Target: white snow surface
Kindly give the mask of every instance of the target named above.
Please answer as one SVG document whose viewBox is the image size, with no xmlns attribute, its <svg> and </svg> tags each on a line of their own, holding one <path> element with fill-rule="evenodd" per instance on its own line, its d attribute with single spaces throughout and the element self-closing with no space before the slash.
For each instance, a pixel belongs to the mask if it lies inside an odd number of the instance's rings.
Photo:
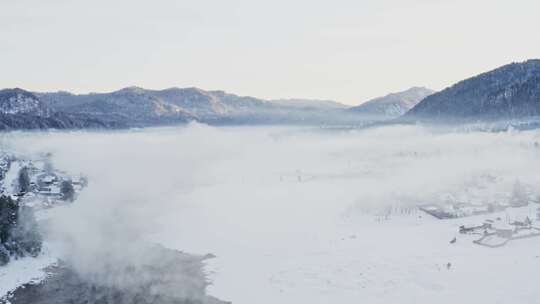
<svg viewBox="0 0 540 304">
<path fill-rule="evenodd" d="M 44 280 L 47 276 L 46 268 L 57 263 L 60 253 L 50 243 L 44 241 L 41 253 L 36 257 L 27 257 L 15 259 L 13 257 L 8 264 L 0 267 L 0 300 L 14 290 L 18 287 L 27 284 L 36 284 Z M 40 210 L 35 213 L 36 219 L 39 221 L 46 221 L 54 217 L 54 213 L 63 208 L 65 206 L 61 206 L 50 209 Z"/>
<path fill-rule="evenodd" d="M 5 194 L 10 195 L 15 194 L 17 193 L 19 172 L 22 167 L 21 162 L 17 161 L 13 161 L 10 166 L 9 170 L 8 170 L 4 179 L 3 182 Z"/>
<path fill-rule="evenodd" d="M 51 252 L 47 246 L 45 243 L 42 252 L 37 258 L 29 257 L 14 259 L 4 266 L 0 267 L 0 298 L 6 296 L 9 292 L 13 291 L 20 286 L 29 283 L 38 283 L 46 278 L 47 274 L 45 268 L 56 263 L 57 259 Z"/>
<path fill-rule="evenodd" d="M 164 232 L 156 236 L 156 240 L 173 247 L 186 248 L 200 253 L 211 252 L 218 257 L 210 260 L 208 266 L 213 284 L 209 290 L 211 294 L 234 303 L 456 303 L 538 303 L 538 281 L 540 277 L 536 270 L 540 267 L 540 238 L 512 241 L 506 247 L 494 249 L 482 247 L 471 243 L 480 236 L 459 235 L 458 226 L 464 224 L 481 224 L 484 218 L 504 217 L 506 213 L 451 220 L 437 220 L 419 211 L 409 215 L 395 215 L 380 221 L 373 215 L 347 217 L 339 211 L 347 207 L 339 200 L 319 193 L 305 194 L 305 200 L 291 201 L 290 197 L 298 197 L 302 185 L 290 189 L 279 191 L 269 197 L 260 197 L 257 205 L 240 204 L 231 206 L 219 201 L 204 201 L 204 193 L 195 194 L 198 205 L 184 210 L 181 214 L 172 214 L 159 220 Z M 226 197 L 231 189 L 226 187 L 213 190 Z M 332 201 L 331 205 L 318 204 L 326 201 Z M 458 242 L 449 244 L 455 236 Z M 230 210 L 243 210 L 236 214 Z M 312 186 L 328 187 L 322 184 Z"/>
<path fill-rule="evenodd" d="M 213 282 L 208 293 L 235 303 L 518 303 L 539 303 L 540 259 L 540 238 L 515 240 L 500 248 L 487 248 L 471 243 L 480 236 L 458 234 L 459 225 L 481 225 L 486 218 L 508 221 L 527 214 L 536 219 L 536 204 L 495 214 L 448 220 L 438 220 L 415 209 L 415 205 L 441 202 L 446 195 L 483 202 L 508 198 L 517 180 L 527 186 L 531 198 L 540 195 L 540 151 L 534 143 L 540 140 L 540 131 L 502 133 L 456 132 L 429 129 L 419 126 L 395 126 L 344 133 L 318 133 L 311 130 L 282 128 L 213 128 L 196 124 L 181 128 L 166 128 L 107 133 L 82 132 L 38 134 L 9 138 L 12 147 L 31 153 L 51 151 L 57 168 L 88 174 L 90 183 L 74 205 L 49 217 L 51 222 L 61 223 L 54 231 L 71 242 L 67 248 L 86 254 L 82 260 L 91 268 L 94 256 L 104 259 L 95 248 L 126 248 L 122 242 L 125 237 L 131 242 L 140 238 L 192 253 L 214 253 L 217 257 L 208 261 L 207 269 Z M 121 251 L 121 257 L 129 258 L 130 252 Z M 73 153 L 78 148 L 85 153 Z"/>
</svg>

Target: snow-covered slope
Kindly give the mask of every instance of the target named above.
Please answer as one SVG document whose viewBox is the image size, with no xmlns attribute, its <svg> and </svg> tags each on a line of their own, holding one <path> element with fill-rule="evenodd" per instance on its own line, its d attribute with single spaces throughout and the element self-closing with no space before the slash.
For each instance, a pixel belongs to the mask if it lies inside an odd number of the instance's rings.
<svg viewBox="0 0 540 304">
<path fill-rule="evenodd" d="M 248 96 L 241 96 L 217 90 L 213 91 L 204 90 L 197 88 L 170 88 L 162 90 L 150 90 L 137 87 L 129 87 L 111 93 L 73 94 L 65 92 L 49 93 L 36 93 L 45 103 L 55 110 L 69 113 L 89 115 L 105 121 L 121 121 L 129 125 L 137 124 L 144 125 L 150 125 L 179 122 L 184 122 L 193 120 L 213 124 L 285 124 L 337 122 L 341 123 L 350 120 L 353 116 L 341 111 L 345 106 L 335 102 L 327 101 L 297 99 L 291 100 L 275 100 L 271 101 Z"/>
<path fill-rule="evenodd" d="M 27 114 L 39 116 L 49 116 L 49 111 L 44 104 L 40 101 L 38 97 L 31 93 L 18 88 L 13 89 L 8 89 L 0 90 L 0 114 Z"/>
<path fill-rule="evenodd" d="M 426 97 L 434 93 L 432 90 L 422 87 L 413 87 L 408 90 L 396 93 L 392 93 L 385 96 L 376 98 L 368 101 L 358 106 L 352 107 L 348 111 L 360 114 L 377 116 L 381 116 L 389 118 L 394 118 L 402 115 L 415 106 L 419 102 Z"/>
<path fill-rule="evenodd" d="M 47 129 L 52 128 L 56 129 L 77 128 L 94 128 L 115 127 L 119 125 L 116 122 L 106 123 L 98 119 L 75 113 L 71 114 L 55 111 L 42 101 L 40 97 L 33 93 L 17 88 L 13 89 L 8 89 L 0 90 L 0 130 L 21 129 Z"/>
<path fill-rule="evenodd" d="M 540 115 L 540 60 L 536 59 L 518 63 L 509 64 L 496 69 L 462 81 L 446 89 L 426 98 L 407 113 L 404 118 L 439 121 L 450 120 L 504 119 L 517 119 Z"/>
<path fill-rule="evenodd" d="M 46 244 L 38 257 L 26 257 L 15 260 L 4 266 L 0 267 L 0 303 L 2 303 L 2 298 L 19 287 L 25 284 L 36 284 L 44 280 L 47 276 L 45 269 L 57 262 L 57 257 L 50 250 Z"/>
</svg>

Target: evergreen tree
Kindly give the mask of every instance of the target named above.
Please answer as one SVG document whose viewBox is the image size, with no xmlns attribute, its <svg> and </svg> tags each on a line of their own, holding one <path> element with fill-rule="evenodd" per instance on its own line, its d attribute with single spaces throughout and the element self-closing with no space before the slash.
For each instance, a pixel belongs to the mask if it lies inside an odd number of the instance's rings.
<svg viewBox="0 0 540 304">
<path fill-rule="evenodd" d="M 48 160 L 47 158 L 44 163 L 44 167 L 43 168 L 46 173 L 52 173 L 54 170 L 52 163 L 49 158 Z"/>
<path fill-rule="evenodd" d="M 63 199 L 67 201 L 73 201 L 75 197 L 75 191 L 71 182 L 69 181 L 63 180 L 60 187 L 60 190 L 63 195 Z"/>
<path fill-rule="evenodd" d="M 35 218 L 32 208 L 24 206 L 19 208 L 18 218 L 10 233 L 8 245 L 9 244 L 8 250 L 10 250 L 12 255 L 15 255 L 21 257 L 29 255 L 35 257 L 41 252 L 42 242 L 42 238 L 39 232 L 38 224 Z"/>
<path fill-rule="evenodd" d="M 18 204 L 8 196 L 1 196 L 0 199 L 0 266 L 8 263 L 10 259 L 10 253 L 8 249 L 5 245 L 7 244 L 10 238 L 11 230 L 15 226 L 18 215 Z"/>
<path fill-rule="evenodd" d="M 528 200 L 529 200 L 526 187 L 518 180 L 514 183 L 511 196 L 510 201 L 511 206 L 518 207 L 524 206 L 528 205 Z"/>
<path fill-rule="evenodd" d="M 23 167 L 19 172 L 18 183 L 19 181 L 19 190 L 21 193 L 25 193 L 29 191 L 30 189 L 30 179 L 27 167 Z"/>
<path fill-rule="evenodd" d="M 20 204 L 8 196 L 0 196 L 0 266 L 9 262 L 11 256 L 18 257 L 29 256 L 36 256 L 40 253 L 42 245 L 42 238 L 38 229 L 38 225 L 31 208 L 18 205 Z"/>
<path fill-rule="evenodd" d="M 8 241 L 11 229 L 13 228 L 16 223 L 18 217 L 18 213 L 19 207 L 17 202 L 8 196 L 1 196 L 0 199 L 0 244 L 3 244 Z"/>
</svg>

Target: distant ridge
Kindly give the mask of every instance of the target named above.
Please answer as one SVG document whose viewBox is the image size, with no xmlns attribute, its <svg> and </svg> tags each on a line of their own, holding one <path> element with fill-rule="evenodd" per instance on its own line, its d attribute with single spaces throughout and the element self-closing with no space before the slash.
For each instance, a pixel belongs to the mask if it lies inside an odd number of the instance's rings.
<svg viewBox="0 0 540 304">
<path fill-rule="evenodd" d="M 404 114 L 424 98 L 434 93 L 433 90 L 423 87 L 414 87 L 401 92 L 393 93 L 380 97 L 372 99 L 359 105 L 348 109 L 350 112 L 381 116 L 388 118 L 393 118 L 398 117 Z"/>
<path fill-rule="evenodd" d="M 270 100 L 271 103 L 280 106 L 295 108 L 314 109 L 344 109 L 350 107 L 335 101 L 330 100 L 310 99 L 305 99 L 291 98 L 289 99 L 278 99 Z"/>
<path fill-rule="evenodd" d="M 196 121 L 212 124 L 238 125 L 253 124 L 321 124 L 356 123 L 363 118 L 342 112 L 347 106 L 331 101 L 299 99 L 281 100 L 267 100 L 246 96 L 241 96 L 217 90 L 209 91 L 197 88 L 171 88 L 160 90 L 151 90 L 138 87 L 128 87 L 109 93 L 74 94 L 67 92 L 35 93 L 44 104 L 58 112 L 81 115 L 94 118 L 107 123 L 115 123 L 125 125 L 129 127 L 138 127 L 184 123 L 191 121 Z"/>
<path fill-rule="evenodd" d="M 416 87 L 370 100 L 358 106 L 349 107 L 333 101 L 301 99 L 266 100 L 248 96 L 241 96 L 217 90 L 210 91 L 197 88 L 171 88 L 160 90 L 150 90 L 138 87 L 129 87 L 107 93 L 74 94 L 63 91 L 47 93 L 31 92 L 18 88 L 0 90 L 0 130 L 20 129 L 123 128 L 180 124 L 195 121 L 216 125 L 301 124 L 324 126 L 363 126 L 378 122 L 392 123 L 424 121 L 449 122 L 516 119 L 540 116 L 540 60 L 534 59 L 519 63 L 513 63 L 462 81 L 438 93 L 423 87 Z"/>
</svg>

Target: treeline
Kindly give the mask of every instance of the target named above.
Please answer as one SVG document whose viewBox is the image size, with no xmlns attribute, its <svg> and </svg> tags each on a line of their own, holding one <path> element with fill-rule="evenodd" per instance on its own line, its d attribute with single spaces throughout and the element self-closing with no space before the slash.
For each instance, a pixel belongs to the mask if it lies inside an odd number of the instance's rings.
<svg viewBox="0 0 540 304">
<path fill-rule="evenodd" d="M 83 115 L 59 113 L 55 113 L 48 117 L 26 114 L 0 114 L 0 130 L 26 129 L 27 130 L 50 129 L 74 129 L 93 128 L 97 129 L 110 128 L 116 128 L 123 127 L 123 125 L 113 122 L 106 122 L 98 119 Z"/>
</svg>

